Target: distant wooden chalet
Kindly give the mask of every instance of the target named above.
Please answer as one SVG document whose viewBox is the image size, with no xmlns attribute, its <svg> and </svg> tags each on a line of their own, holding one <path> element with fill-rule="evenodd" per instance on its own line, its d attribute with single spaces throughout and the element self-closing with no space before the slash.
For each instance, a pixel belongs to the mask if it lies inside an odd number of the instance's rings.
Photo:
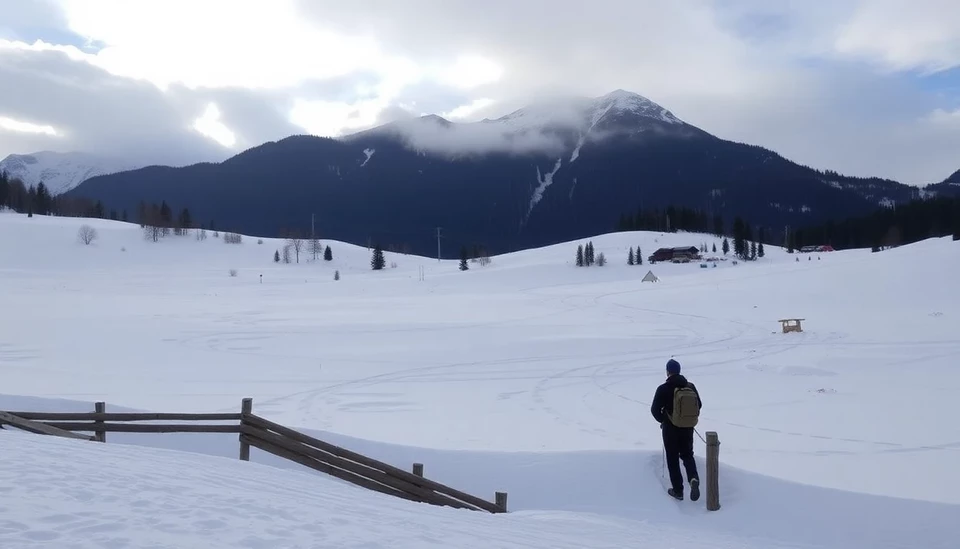
<svg viewBox="0 0 960 549">
<path fill-rule="evenodd" d="M 647 258 L 651 262 L 673 261 L 674 262 L 688 262 L 700 259 L 700 251 L 698 247 L 691 246 L 686 247 L 660 248 Z"/>
<path fill-rule="evenodd" d="M 819 245 L 815 246 L 804 246 L 800 248 L 800 253 L 830 252 L 835 251 L 833 247 L 829 245 Z"/>
</svg>

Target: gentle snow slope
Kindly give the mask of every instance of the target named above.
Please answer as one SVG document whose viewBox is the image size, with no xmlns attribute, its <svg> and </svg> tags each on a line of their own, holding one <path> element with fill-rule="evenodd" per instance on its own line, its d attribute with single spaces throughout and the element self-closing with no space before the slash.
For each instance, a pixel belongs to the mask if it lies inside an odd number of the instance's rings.
<svg viewBox="0 0 960 549">
<path fill-rule="evenodd" d="M 641 246 L 645 257 L 658 247 L 721 243 L 707 235 L 636 233 L 601 235 L 591 240 L 610 262 L 606 267 L 574 268 L 575 242 L 495 257 L 491 265 L 459 273 L 456 262 L 387 254 L 398 267 L 372 273 L 369 250 L 331 241 L 333 262 L 313 261 L 304 253 L 298 266 L 273 263 L 280 241 L 247 237 L 240 246 L 183 237 L 148 243 L 133 224 L 1 214 L 0 222 L 0 347 L 0 376 L 3 393 L 82 400 L 84 410 L 94 401 L 157 411 L 236 411 L 243 396 L 254 397 L 254 411 L 291 426 L 335 433 L 325 436 L 404 466 L 423 461 L 428 475 L 491 498 L 495 489 L 510 492 L 510 509 L 590 512 L 634 522 L 612 546 L 627 546 L 652 536 L 630 528 L 690 528 L 692 545 L 720 536 L 732 546 L 756 535 L 783 547 L 790 542 L 837 547 L 946 546 L 958 508 L 960 429 L 947 396 L 960 390 L 960 339 L 955 332 L 960 301 L 953 279 L 960 266 L 960 244 L 940 238 L 873 255 L 865 250 L 799 257 L 769 248 L 767 258 L 752 264 L 627 266 L 627 247 Z M 676 356 L 704 396 L 701 431 L 717 430 L 722 441 L 723 510 L 706 514 L 702 502 L 673 503 L 662 493 L 659 430 L 649 414 L 649 401 L 670 356 Z M 111 439 L 234 457 L 237 437 L 144 435 L 137 440 L 112 434 Z M 792 316 L 806 318 L 803 334 L 780 334 L 777 319 Z M 78 244 L 75 233 L 83 222 L 96 227 L 101 236 L 91 247 Z M 942 502 L 935 504 L 826 490 L 822 488 Z M 2 401 L 0 408 L 37 408 L 39 403 Z M 638 282 L 650 268 L 661 278 L 656 284 Z M 571 472 L 587 476 L 570 484 Z"/>
<path fill-rule="evenodd" d="M 663 497 L 658 454 L 606 452 L 531 454 L 434 452 L 331 439 L 399 464 L 405 451 L 425 456 L 429 467 L 439 465 L 438 479 L 450 474 L 461 476 L 459 485 L 488 483 L 494 475 L 511 486 L 514 512 L 498 516 L 411 503 L 354 487 L 253 449 L 253 463 L 140 447 L 144 443 L 212 449 L 210 435 L 111 435 L 106 445 L 0 431 L 0 485 L 8 487 L 6 500 L 19 502 L 0 516 L 0 547 L 30 548 L 30 542 L 57 542 L 57 547 L 290 547 L 658 547 L 791 547 L 872 548 L 924 546 L 929 549 L 954 547 L 948 525 L 959 507 L 867 496 L 785 483 L 723 467 L 724 508 L 709 514 L 700 502 L 673 502 Z M 236 450 L 236 436 L 223 435 L 218 450 Z"/>
</svg>

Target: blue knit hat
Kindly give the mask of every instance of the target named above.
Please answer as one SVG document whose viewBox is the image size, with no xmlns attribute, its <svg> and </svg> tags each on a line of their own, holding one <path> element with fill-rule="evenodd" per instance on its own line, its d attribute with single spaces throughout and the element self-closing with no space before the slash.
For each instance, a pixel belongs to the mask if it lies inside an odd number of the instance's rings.
<svg viewBox="0 0 960 549">
<path fill-rule="evenodd" d="M 681 370 L 680 363 L 675 360 L 671 358 L 666 365 L 666 372 L 673 374 L 679 374 Z"/>
</svg>

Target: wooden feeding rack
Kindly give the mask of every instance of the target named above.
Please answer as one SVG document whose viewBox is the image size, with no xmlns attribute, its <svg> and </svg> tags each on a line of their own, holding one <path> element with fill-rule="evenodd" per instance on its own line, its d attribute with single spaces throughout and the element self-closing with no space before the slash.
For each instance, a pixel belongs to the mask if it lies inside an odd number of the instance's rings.
<svg viewBox="0 0 960 549">
<path fill-rule="evenodd" d="M 797 332 L 803 332 L 801 322 L 806 319 L 792 318 L 790 319 L 780 319 L 779 321 L 782 326 L 782 333 Z"/>
</svg>

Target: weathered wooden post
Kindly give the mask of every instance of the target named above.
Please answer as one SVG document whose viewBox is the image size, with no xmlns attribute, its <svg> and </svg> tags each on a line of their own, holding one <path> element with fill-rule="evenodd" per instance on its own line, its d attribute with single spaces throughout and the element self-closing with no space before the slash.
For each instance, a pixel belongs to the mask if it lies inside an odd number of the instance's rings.
<svg viewBox="0 0 960 549">
<path fill-rule="evenodd" d="M 709 431 L 706 434 L 706 507 L 708 511 L 715 511 L 720 509 L 719 490 L 719 449 L 720 443 L 717 432 Z"/>
<path fill-rule="evenodd" d="M 495 504 L 502 509 L 503 512 L 507 512 L 507 492 L 495 492 Z"/>
<path fill-rule="evenodd" d="M 412 473 L 415 475 L 419 477 L 423 477 L 424 475 L 424 465 L 421 463 L 415 463 L 413 464 Z"/>
<path fill-rule="evenodd" d="M 106 432 L 103 430 L 95 430 L 95 441 L 100 442 L 105 442 Z M 95 402 L 95 413 L 101 414 L 105 414 L 105 402 Z M 102 420 L 95 420 L 95 426 L 98 424 L 102 424 L 105 422 Z"/>
<path fill-rule="evenodd" d="M 244 425 L 246 416 L 252 414 L 252 398 L 243 398 L 242 403 L 240 425 Z M 242 433 L 240 436 L 240 460 L 249 461 L 250 455 L 250 445 L 244 441 Z"/>
</svg>

